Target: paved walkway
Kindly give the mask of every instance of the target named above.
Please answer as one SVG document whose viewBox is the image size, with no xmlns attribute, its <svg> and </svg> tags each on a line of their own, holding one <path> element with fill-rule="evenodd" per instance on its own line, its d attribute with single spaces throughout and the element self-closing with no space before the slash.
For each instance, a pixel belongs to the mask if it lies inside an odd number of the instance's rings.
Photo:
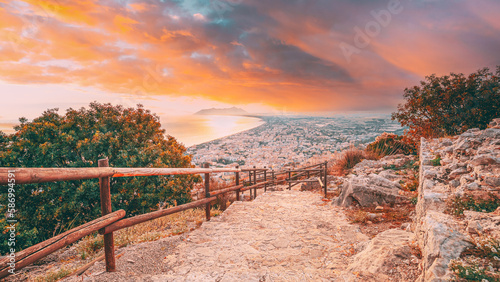
<svg viewBox="0 0 500 282">
<path fill-rule="evenodd" d="M 323 202 L 320 194 L 310 192 L 290 191 L 278 191 L 260 194 L 253 202 L 235 202 L 220 216 L 206 222 L 198 229 L 177 238 L 170 238 L 133 247 L 131 251 L 125 251 L 124 256 L 118 260 L 118 272 L 113 274 L 105 273 L 87 280 L 106 281 L 333 281 L 343 281 L 348 277 L 342 277 L 341 273 L 347 265 L 348 257 L 353 253 L 357 243 L 366 241 L 367 237 L 359 232 L 359 228 L 349 224 L 340 208 L 332 206 L 330 202 Z M 145 265 L 141 263 L 135 265 L 137 260 L 150 261 Z M 126 263 L 133 259 L 134 263 Z"/>
</svg>

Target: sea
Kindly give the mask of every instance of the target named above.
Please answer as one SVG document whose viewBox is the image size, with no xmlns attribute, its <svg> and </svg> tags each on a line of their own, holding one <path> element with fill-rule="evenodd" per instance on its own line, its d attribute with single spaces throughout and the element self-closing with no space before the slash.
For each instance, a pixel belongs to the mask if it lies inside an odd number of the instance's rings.
<svg viewBox="0 0 500 282">
<path fill-rule="evenodd" d="M 191 115 L 187 116 L 178 116 L 165 118 L 161 118 L 162 127 L 166 130 L 166 134 L 173 136 L 181 143 L 188 147 L 231 135 L 257 127 L 265 123 L 262 119 L 255 117 L 221 115 Z"/>
</svg>

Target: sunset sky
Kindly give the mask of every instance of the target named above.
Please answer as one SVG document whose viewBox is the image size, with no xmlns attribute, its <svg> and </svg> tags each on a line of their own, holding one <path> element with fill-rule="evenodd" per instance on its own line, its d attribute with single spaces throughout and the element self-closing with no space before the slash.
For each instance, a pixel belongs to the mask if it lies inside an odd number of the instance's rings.
<svg viewBox="0 0 500 282">
<path fill-rule="evenodd" d="M 500 0 L 350 0 L 144 0 L 60 0 L 20 1 L 0 0 L 0 91 L 2 98 L 0 109 L 0 124 L 11 124 L 21 116 L 33 118 L 48 108 L 81 107 L 94 100 L 130 106 L 140 102 L 160 114 L 189 114 L 208 107 L 240 106 L 251 112 L 323 112 L 357 110 L 392 111 L 401 100 L 404 88 L 414 85 L 426 75 L 459 72 L 467 73 L 500 64 Z"/>
</svg>

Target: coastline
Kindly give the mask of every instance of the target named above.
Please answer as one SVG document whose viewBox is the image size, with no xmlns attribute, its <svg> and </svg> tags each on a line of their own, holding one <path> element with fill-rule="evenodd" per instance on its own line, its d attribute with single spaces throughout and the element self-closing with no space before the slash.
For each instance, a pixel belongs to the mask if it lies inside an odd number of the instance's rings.
<svg viewBox="0 0 500 282">
<path fill-rule="evenodd" d="M 196 146 L 204 145 L 213 142 L 238 134 L 239 134 L 255 130 L 268 124 L 267 116 L 251 115 L 239 115 L 239 117 L 248 117 L 260 119 L 263 123 L 254 127 L 244 130 L 240 131 L 227 135 L 197 144 L 194 144 L 188 147 L 186 147 L 187 150 L 191 149 L 195 149 Z"/>
</svg>

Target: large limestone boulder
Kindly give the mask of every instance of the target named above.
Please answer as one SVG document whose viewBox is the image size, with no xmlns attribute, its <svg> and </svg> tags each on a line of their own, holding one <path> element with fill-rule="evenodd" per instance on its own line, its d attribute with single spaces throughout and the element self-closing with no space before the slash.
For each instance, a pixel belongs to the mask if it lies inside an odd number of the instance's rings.
<svg viewBox="0 0 500 282">
<path fill-rule="evenodd" d="M 369 277 L 375 281 L 387 281 L 390 276 L 394 276 L 394 271 L 401 267 L 407 266 L 410 264 L 417 264 L 418 260 L 415 256 L 411 254 L 411 249 L 409 243 L 413 235 L 413 233 L 397 229 L 391 229 L 380 233 L 370 241 L 366 248 L 352 258 L 352 262 L 346 270 L 351 273 L 358 273 L 364 277 Z"/>
<path fill-rule="evenodd" d="M 416 231 L 419 244 L 422 250 L 422 264 L 423 272 L 417 281 L 449 281 L 452 276 L 448 266 L 452 259 L 457 259 L 464 250 L 471 245 L 465 235 L 458 231 L 459 227 L 455 222 L 452 216 L 439 212 L 428 210 L 426 214 L 425 218 L 418 218 L 417 212 L 417 229 Z"/>
<path fill-rule="evenodd" d="M 381 176 L 375 174 L 371 174 L 367 176 L 353 176 L 346 180 L 343 185 L 341 195 L 333 203 L 337 205 L 346 207 L 351 205 L 355 202 L 364 207 L 381 205 L 386 204 L 391 205 L 404 202 L 406 199 L 399 194 L 401 187 L 398 183 L 393 182 Z"/>
</svg>

